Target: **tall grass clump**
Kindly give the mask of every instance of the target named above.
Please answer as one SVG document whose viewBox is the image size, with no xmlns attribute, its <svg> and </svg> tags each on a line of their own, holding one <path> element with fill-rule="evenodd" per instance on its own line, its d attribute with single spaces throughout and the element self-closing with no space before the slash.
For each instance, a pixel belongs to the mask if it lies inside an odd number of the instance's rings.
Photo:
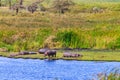
<svg viewBox="0 0 120 80">
<path fill-rule="evenodd" d="M 58 40 L 61 41 L 61 42 L 63 46 L 64 47 L 75 46 L 75 43 L 78 43 L 79 39 L 80 38 L 76 36 L 78 35 L 76 34 L 72 31 L 65 31 L 63 32 L 59 32 L 57 35 Z M 77 41 L 73 43 L 72 41 L 73 41 L 73 39 L 74 39 Z"/>
<path fill-rule="evenodd" d="M 120 70 L 118 69 L 114 69 L 108 74 L 106 73 L 102 73 L 98 74 L 98 80 L 120 80 Z"/>
<path fill-rule="evenodd" d="M 119 38 L 115 38 L 117 39 L 109 43 L 108 48 L 113 49 L 113 50 L 120 49 L 120 37 L 117 37 Z"/>
<path fill-rule="evenodd" d="M 34 28 L 18 28 L 14 27 L 10 28 L 6 27 L 7 28 L 3 27 L 5 28 L 1 28 L 0 33 L 0 48 L 4 48 L 4 47 L 8 49 L 9 51 L 13 51 L 28 50 L 36 50 L 40 48 L 41 47 L 43 47 L 44 40 L 50 35 L 51 35 L 51 31 L 53 31 L 49 28 L 36 28 L 38 29 Z"/>
<path fill-rule="evenodd" d="M 84 36 L 78 34 L 74 31 L 70 30 L 67 30 L 59 32 L 57 34 L 57 40 L 61 42 L 62 43 L 62 47 L 66 47 L 77 48 L 83 47 L 85 45 L 84 42 Z"/>
</svg>

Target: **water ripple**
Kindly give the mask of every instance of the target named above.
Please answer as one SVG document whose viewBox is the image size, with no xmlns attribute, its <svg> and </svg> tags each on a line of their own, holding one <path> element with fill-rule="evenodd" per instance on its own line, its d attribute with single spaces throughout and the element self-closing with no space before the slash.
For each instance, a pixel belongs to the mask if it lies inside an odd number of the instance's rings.
<svg viewBox="0 0 120 80">
<path fill-rule="evenodd" d="M 58 60 L 51 61 L 47 60 L 41 60 L 35 59 L 37 60 L 29 59 L 16 59 L 6 58 L 0 57 L 0 80 L 89 80 L 93 79 L 96 75 L 97 74 L 101 72 L 105 72 L 109 73 L 113 68 L 120 68 L 120 62 L 100 62 L 84 61 L 74 61 Z"/>
</svg>

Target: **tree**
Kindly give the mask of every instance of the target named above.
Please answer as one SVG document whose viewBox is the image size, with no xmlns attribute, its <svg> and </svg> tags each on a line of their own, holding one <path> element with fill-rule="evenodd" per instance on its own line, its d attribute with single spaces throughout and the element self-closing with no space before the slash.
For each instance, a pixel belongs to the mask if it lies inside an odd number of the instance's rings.
<svg viewBox="0 0 120 80">
<path fill-rule="evenodd" d="M 19 0 L 19 4 L 22 5 L 23 5 L 23 0 Z"/>
<path fill-rule="evenodd" d="M 29 12 L 34 13 L 37 9 L 38 8 L 37 4 L 32 4 L 28 6 L 28 10 Z"/>
<path fill-rule="evenodd" d="M 19 0 L 19 2 L 18 2 L 12 6 L 11 5 L 11 9 L 15 10 L 16 11 L 16 15 L 17 13 L 18 15 L 19 9 L 25 9 L 27 8 L 23 6 L 23 0 Z"/>
<path fill-rule="evenodd" d="M 13 1 L 9 0 L 9 9 L 11 9 L 12 2 Z"/>
<path fill-rule="evenodd" d="M 71 0 L 56 0 L 53 2 L 53 6 L 54 10 L 55 10 L 61 14 L 62 13 L 66 13 L 64 12 L 69 10 L 69 6 L 74 4 L 73 3 Z"/>
<path fill-rule="evenodd" d="M 35 2 L 28 6 L 28 11 L 32 13 L 33 13 L 37 10 L 38 6 L 38 4 L 42 3 L 44 0 L 39 0 Z"/>
<path fill-rule="evenodd" d="M 0 8 L 2 5 L 2 1 L 0 0 Z"/>
<path fill-rule="evenodd" d="M 44 11 L 42 12 L 46 11 L 46 9 L 41 3 L 40 7 L 40 11 Z"/>
</svg>

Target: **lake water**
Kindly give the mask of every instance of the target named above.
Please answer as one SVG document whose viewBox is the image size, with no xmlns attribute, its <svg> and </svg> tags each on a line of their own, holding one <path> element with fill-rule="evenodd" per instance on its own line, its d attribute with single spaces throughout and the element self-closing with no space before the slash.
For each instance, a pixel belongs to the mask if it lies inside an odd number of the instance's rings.
<svg viewBox="0 0 120 80">
<path fill-rule="evenodd" d="M 36 60 L 30 59 L 15 59 L 0 57 L 0 80 L 90 80 L 95 78 L 96 74 L 103 72 L 107 72 L 108 73 L 114 68 L 120 68 L 120 62 L 101 62 L 85 61 L 73 61 L 59 60 L 55 60 L 51 61 L 47 60 L 42 60 L 34 59 Z"/>
</svg>

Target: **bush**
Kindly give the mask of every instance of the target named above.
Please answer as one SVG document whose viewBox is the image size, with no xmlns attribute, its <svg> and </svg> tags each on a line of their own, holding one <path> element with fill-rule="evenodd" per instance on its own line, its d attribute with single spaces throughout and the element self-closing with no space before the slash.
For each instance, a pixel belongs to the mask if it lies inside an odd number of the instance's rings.
<svg viewBox="0 0 120 80">
<path fill-rule="evenodd" d="M 62 32 L 59 32 L 57 35 L 57 40 L 61 42 L 63 47 L 71 47 L 75 48 L 76 47 L 80 47 L 81 45 L 79 44 L 83 42 L 80 41 L 80 39 L 77 33 L 76 33 L 72 31 L 66 31 Z"/>
<path fill-rule="evenodd" d="M 109 43 L 108 48 L 113 49 L 120 49 L 120 38 L 119 36 L 116 40 Z"/>
</svg>

